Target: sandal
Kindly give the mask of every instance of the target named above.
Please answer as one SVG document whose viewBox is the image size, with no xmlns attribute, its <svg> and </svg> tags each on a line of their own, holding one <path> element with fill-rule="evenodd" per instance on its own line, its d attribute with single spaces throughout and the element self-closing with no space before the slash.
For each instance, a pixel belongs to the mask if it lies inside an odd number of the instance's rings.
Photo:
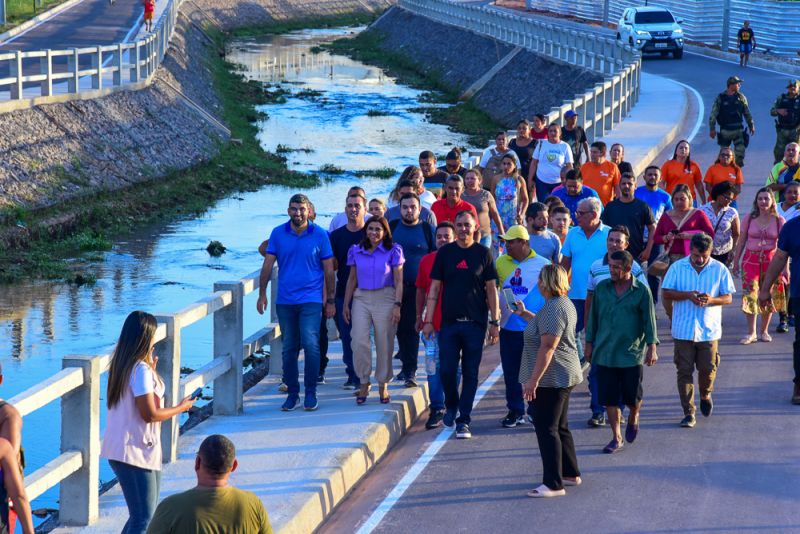
<svg viewBox="0 0 800 534">
<path fill-rule="evenodd" d="M 356 401 L 357 405 L 361 405 L 365 404 L 370 390 L 370 384 L 366 383 L 361 385 L 359 390 L 357 392 Z"/>
<path fill-rule="evenodd" d="M 759 337 L 759 341 L 763 342 L 767 342 L 767 343 L 772 341 L 772 339 L 771 335 L 767 332 L 763 332 Z"/>
<path fill-rule="evenodd" d="M 553 497 L 562 496 L 566 495 L 566 491 L 563 488 L 559 490 L 552 490 L 543 484 L 538 487 L 526 493 L 527 496 L 533 498 L 548 498 Z"/>
<path fill-rule="evenodd" d="M 743 345 L 748 345 L 753 343 L 757 341 L 757 337 L 755 333 L 741 339 L 739 343 Z"/>
<path fill-rule="evenodd" d="M 387 404 L 391 402 L 390 396 L 388 393 L 388 384 L 382 384 L 379 386 L 379 390 L 380 402 L 383 404 Z"/>
<path fill-rule="evenodd" d="M 562 484 L 565 486 L 578 486 L 582 484 L 582 480 L 580 476 L 578 476 L 573 479 L 566 478 L 562 478 Z"/>
</svg>

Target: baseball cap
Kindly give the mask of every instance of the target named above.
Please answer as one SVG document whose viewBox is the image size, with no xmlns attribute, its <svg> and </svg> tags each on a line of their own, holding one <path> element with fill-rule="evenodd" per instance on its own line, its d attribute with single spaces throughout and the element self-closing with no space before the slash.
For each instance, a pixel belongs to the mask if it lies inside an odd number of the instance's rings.
<svg viewBox="0 0 800 534">
<path fill-rule="evenodd" d="M 568 110 L 564 115 L 565 118 L 569 118 L 572 117 L 577 116 L 577 113 L 573 110 Z"/>
<path fill-rule="evenodd" d="M 500 237 L 504 240 L 508 241 L 509 240 L 520 239 L 525 241 L 529 241 L 530 239 L 528 232 L 524 226 L 520 225 L 514 225 L 507 229 L 506 233 Z"/>
<path fill-rule="evenodd" d="M 800 86 L 800 80 L 796 79 L 793 79 L 788 82 L 787 87 Z"/>
<path fill-rule="evenodd" d="M 729 85 L 743 82 L 743 80 L 737 76 L 732 76 L 727 79 L 727 85 Z"/>
</svg>

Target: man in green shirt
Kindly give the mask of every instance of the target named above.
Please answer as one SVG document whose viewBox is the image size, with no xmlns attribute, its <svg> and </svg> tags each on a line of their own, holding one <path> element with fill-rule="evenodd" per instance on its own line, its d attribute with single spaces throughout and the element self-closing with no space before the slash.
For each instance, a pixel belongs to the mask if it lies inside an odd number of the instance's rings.
<svg viewBox="0 0 800 534">
<path fill-rule="evenodd" d="M 194 534 L 198 532 L 224 534 L 273 534 L 267 513 L 261 501 L 255 494 L 232 487 L 228 483 L 230 475 L 238 466 L 233 443 L 224 436 L 218 434 L 207 437 L 200 446 L 195 461 L 195 470 L 197 478 L 197 486 L 191 490 L 168 497 L 159 504 L 147 530 L 147 534 Z"/>
<path fill-rule="evenodd" d="M 642 393 L 643 362 L 649 366 L 655 364 L 658 358 L 656 349 L 658 342 L 654 306 L 647 284 L 643 284 L 632 276 L 633 256 L 628 252 L 620 249 L 609 256 L 610 279 L 600 282 L 596 288 L 586 326 L 586 343 L 585 358 L 597 367 L 599 396 L 600 402 L 606 405 L 613 438 L 603 451 L 610 454 L 621 451 L 623 444 L 620 428 L 620 404 L 624 403 L 631 410 L 624 438 L 630 443 L 635 440 L 638 432 Z"/>
</svg>

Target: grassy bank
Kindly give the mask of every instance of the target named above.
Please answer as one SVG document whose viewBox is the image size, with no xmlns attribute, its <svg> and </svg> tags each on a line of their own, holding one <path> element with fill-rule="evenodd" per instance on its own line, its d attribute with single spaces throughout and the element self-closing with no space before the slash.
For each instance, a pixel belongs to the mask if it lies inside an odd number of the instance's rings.
<svg viewBox="0 0 800 534">
<path fill-rule="evenodd" d="M 419 108 L 434 122 L 448 126 L 454 131 L 468 135 L 470 143 L 480 147 L 485 145 L 487 141 L 493 138 L 497 131 L 506 129 L 487 114 L 475 106 L 472 100 L 459 101 L 459 94 L 451 89 L 437 72 L 424 72 L 419 65 L 405 55 L 384 49 L 381 45 L 381 38 L 376 32 L 366 31 L 352 38 L 343 38 L 319 47 L 332 53 L 342 54 L 359 61 L 380 67 L 403 84 L 426 91 L 425 100 L 432 105 Z"/>
<path fill-rule="evenodd" d="M 243 191 L 254 191 L 268 184 L 284 184 L 306 189 L 320 184 L 319 177 L 287 170 L 285 155 L 265 152 L 258 143 L 256 121 L 261 117 L 254 106 L 271 101 L 275 96 L 256 82 L 248 82 L 220 53 L 228 40 L 237 36 L 281 33 L 303 28 L 335 27 L 368 23 L 373 17 L 365 14 L 321 19 L 307 19 L 256 28 L 245 28 L 228 35 L 209 27 L 205 30 L 215 42 L 216 49 L 209 52 L 208 63 L 214 86 L 223 104 L 222 119 L 231 131 L 232 142 L 221 144 L 215 157 L 194 167 L 147 180 L 125 189 L 103 192 L 93 191 L 60 205 L 34 211 L 14 207 L 0 212 L 0 283 L 12 283 L 26 278 L 60 280 L 81 284 L 94 282 L 94 265 L 104 258 L 99 252 L 110 249 L 113 239 L 123 237 L 137 227 L 158 222 L 169 222 L 198 216 L 221 199 Z"/>
</svg>

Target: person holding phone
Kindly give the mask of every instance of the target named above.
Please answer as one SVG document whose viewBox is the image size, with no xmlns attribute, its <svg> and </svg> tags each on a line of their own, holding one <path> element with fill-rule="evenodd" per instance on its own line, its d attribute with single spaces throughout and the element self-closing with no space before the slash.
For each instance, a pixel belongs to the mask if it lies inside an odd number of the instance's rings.
<svg viewBox="0 0 800 534">
<path fill-rule="evenodd" d="M 158 503 L 162 463 L 161 422 L 187 411 L 191 408 L 196 399 L 188 396 L 175 407 L 164 407 L 165 384 L 156 370 L 158 358 L 153 356 L 154 340 L 157 322 L 154 316 L 142 311 L 134 311 L 128 315 L 111 358 L 107 389 L 107 403 L 108 411 L 104 437 L 101 448 L 101 456 L 107 459 L 119 482 L 129 511 L 129 518 L 121 531 L 126 534 L 144 534 Z"/>
<path fill-rule="evenodd" d="M 530 237 L 525 227 L 521 225 L 513 225 L 501 237 L 505 242 L 506 253 L 498 258 L 496 265 L 501 289 L 500 300 L 501 315 L 500 320 L 500 353 L 506 391 L 507 416 L 501 420 L 501 425 L 506 428 L 513 428 L 524 423 L 525 405 L 522 393 L 522 387 L 518 380 L 523 348 L 523 333 L 528 322 L 513 313 L 518 301 L 524 302 L 525 308 L 535 313 L 544 305 L 544 300 L 537 288 L 539 273 L 544 266 L 552 263 L 547 259 L 538 255 L 530 248 Z"/>
</svg>

